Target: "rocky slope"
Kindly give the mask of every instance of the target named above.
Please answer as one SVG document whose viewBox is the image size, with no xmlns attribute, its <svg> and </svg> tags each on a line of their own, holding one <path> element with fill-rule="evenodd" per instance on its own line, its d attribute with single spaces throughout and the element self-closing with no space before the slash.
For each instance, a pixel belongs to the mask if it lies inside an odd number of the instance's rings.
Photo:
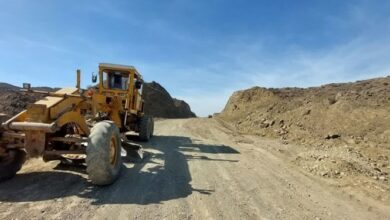
<svg viewBox="0 0 390 220">
<path fill-rule="evenodd" d="M 378 180 L 387 181 L 390 170 L 389 158 L 390 152 L 390 77 L 341 84 L 331 84 L 313 88 L 293 88 L 271 89 L 256 87 L 247 90 L 235 92 L 229 100 L 225 108 L 217 117 L 234 125 L 239 132 L 264 136 L 273 138 L 277 137 L 286 144 L 291 143 L 303 144 L 304 149 L 299 149 L 295 158 L 295 162 L 311 172 L 322 176 L 335 177 L 354 173 L 366 175 Z"/>
<path fill-rule="evenodd" d="M 6 83 L 0 83 L 0 113 L 6 114 L 9 117 L 17 114 L 25 109 L 28 103 L 33 103 L 39 99 L 43 97 L 42 95 L 34 94 L 25 95 L 19 92 L 20 88 Z"/>
<path fill-rule="evenodd" d="M 144 87 L 144 91 L 143 95 L 145 100 L 145 109 L 146 113 L 155 116 L 153 117 L 168 118 L 185 118 L 196 117 L 196 115 L 191 111 L 190 107 L 186 102 L 172 98 L 170 95 L 162 86 L 155 82 L 150 83 L 145 83 Z M 10 116 L 14 115 L 25 109 L 28 103 L 32 103 L 43 97 L 40 95 L 33 94 L 25 95 L 17 91 L 21 88 L 5 83 L 0 83 L 0 113 L 4 113 Z M 38 87 L 33 89 L 49 91 L 56 90 L 46 87 Z"/>
<path fill-rule="evenodd" d="M 197 117 L 191 110 L 190 106 L 184 101 L 173 98 L 171 96 L 161 85 L 156 82 L 152 82 L 150 83 L 145 83 L 143 90 L 143 96 L 145 100 L 145 111 L 146 113 L 155 117 L 166 118 L 186 118 Z"/>
</svg>

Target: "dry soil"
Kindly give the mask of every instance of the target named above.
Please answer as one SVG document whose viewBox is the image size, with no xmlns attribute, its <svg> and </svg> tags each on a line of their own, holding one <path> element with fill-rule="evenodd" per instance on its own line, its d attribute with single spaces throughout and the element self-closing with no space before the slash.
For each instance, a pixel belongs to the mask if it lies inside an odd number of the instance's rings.
<svg viewBox="0 0 390 220">
<path fill-rule="evenodd" d="M 347 176 L 341 179 L 324 178 L 312 175 L 295 162 L 296 149 L 301 148 L 285 144 L 281 141 L 268 139 L 257 136 L 240 134 L 228 125 L 215 119 L 177 119 L 156 121 L 156 135 L 150 142 L 145 144 L 145 158 L 138 162 L 126 157 L 121 175 L 115 184 L 108 187 L 95 187 L 88 180 L 83 168 L 60 167 L 57 162 L 45 163 L 37 159 L 29 160 L 20 173 L 13 179 L 0 184 L 0 219 L 170 219 L 354 219 L 390 219 L 389 189 L 385 186 L 366 187 L 365 179 L 358 181 Z"/>
</svg>

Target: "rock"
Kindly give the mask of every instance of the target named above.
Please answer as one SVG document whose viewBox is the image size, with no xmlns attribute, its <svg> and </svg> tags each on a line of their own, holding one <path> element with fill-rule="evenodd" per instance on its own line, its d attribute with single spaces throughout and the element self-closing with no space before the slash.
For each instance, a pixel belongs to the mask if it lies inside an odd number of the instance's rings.
<svg viewBox="0 0 390 220">
<path fill-rule="evenodd" d="M 324 171 L 326 172 L 321 172 L 320 175 L 324 177 L 328 175 L 328 172 Z"/>
<path fill-rule="evenodd" d="M 381 176 L 380 175 L 379 180 L 384 181 L 386 181 L 387 180 L 385 176 Z"/>
<path fill-rule="evenodd" d="M 311 113 L 311 109 L 307 109 L 309 110 L 305 110 L 302 115 L 303 116 L 309 115 Z"/>
<path fill-rule="evenodd" d="M 342 136 L 339 134 L 328 134 L 325 138 L 326 140 L 327 138 L 327 140 L 340 138 Z"/>
<path fill-rule="evenodd" d="M 265 126 L 265 128 L 267 128 L 274 125 L 275 124 L 275 120 L 266 120 L 262 122 L 263 126 Z"/>
</svg>

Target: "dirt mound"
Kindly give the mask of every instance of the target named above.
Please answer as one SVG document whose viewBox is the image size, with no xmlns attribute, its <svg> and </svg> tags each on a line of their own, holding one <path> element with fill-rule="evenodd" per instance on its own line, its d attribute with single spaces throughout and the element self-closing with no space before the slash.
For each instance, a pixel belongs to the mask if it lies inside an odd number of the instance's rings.
<svg viewBox="0 0 390 220">
<path fill-rule="evenodd" d="M 190 107 L 186 102 L 172 98 L 170 95 L 162 86 L 155 82 L 150 83 L 145 83 L 144 89 L 145 109 L 146 113 L 152 115 L 156 117 L 167 118 L 183 118 L 196 117 L 196 115 L 191 111 Z M 28 103 L 33 103 L 44 96 L 41 95 L 33 94 L 25 95 L 19 92 L 20 88 L 6 83 L 0 83 L 0 113 L 4 113 L 10 116 L 14 115 L 25 109 Z M 59 89 L 54 88 L 44 87 L 34 87 L 33 89 L 44 91 L 54 91 Z"/>
<path fill-rule="evenodd" d="M 28 103 L 33 103 L 43 96 L 37 95 L 29 95 L 27 96 L 15 91 L 8 91 L 6 92 L 2 92 L 0 95 L 0 112 L 7 114 L 8 116 L 12 116 L 17 114 L 25 109 Z"/>
<path fill-rule="evenodd" d="M 173 98 L 171 96 L 161 85 L 155 82 L 145 83 L 143 90 L 143 96 L 145 100 L 145 111 L 146 113 L 155 117 L 166 118 L 186 118 L 197 117 L 191 110 L 190 106 L 184 101 Z"/>
<path fill-rule="evenodd" d="M 376 179 L 387 180 L 390 172 L 389 162 L 390 152 L 390 77 L 341 84 L 332 84 L 304 89 L 296 88 L 269 89 L 257 87 L 242 91 L 235 92 L 229 100 L 224 110 L 218 117 L 235 125 L 239 132 L 253 134 L 274 138 L 278 136 L 284 143 L 293 142 L 303 144 L 307 147 L 296 154 L 296 162 L 306 168 L 311 172 L 324 176 L 341 176 L 347 173 L 363 173 Z"/>
<path fill-rule="evenodd" d="M 0 113 L 4 113 L 5 114 L 9 117 L 17 114 L 22 111 L 26 108 L 28 103 L 33 103 L 39 99 L 44 97 L 42 95 L 36 94 L 23 95 L 20 91 L 19 93 L 20 88 L 6 83 L 0 83 Z M 51 89 L 47 88 L 47 89 L 43 91 L 51 91 L 54 89 Z M 39 88 L 35 88 L 33 89 L 37 89 Z"/>
<path fill-rule="evenodd" d="M 17 90 L 20 88 L 6 83 L 1 83 L 0 81 L 0 92 L 4 92 Z"/>
</svg>

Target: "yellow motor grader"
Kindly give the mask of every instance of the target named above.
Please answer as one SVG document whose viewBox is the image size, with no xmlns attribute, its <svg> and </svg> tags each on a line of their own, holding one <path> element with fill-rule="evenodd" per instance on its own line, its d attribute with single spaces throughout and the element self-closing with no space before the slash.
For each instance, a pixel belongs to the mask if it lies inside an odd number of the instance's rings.
<svg viewBox="0 0 390 220">
<path fill-rule="evenodd" d="M 133 66 L 109 64 L 101 63 L 99 67 L 99 75 L 92 75 L 92 81 L 96 84 L 99 78 L 98 84 L 86 90 L 81 89 L 80 84 L 81 72 L 77 70 L 77 88 L 66 88 L 53 92 L 38 91 L 32 90 L 30 84 L 23 84 L 23 93 L 39 93 L 47 97 L 28 105 L 26 110 L 7 120 L 0 114 L 0 119 L 2 123 L 0 130 L 0 181 L 12 178 L 21 168 L 27 157 L 42 157 L 45 162 L 53 160 L 81 161 L 86 163 L 88 176 L 94 185 L 107 185 L 113 183 L 118 176 L 122 165 L 121 160 L 122 143 L 126 142 L 125 133 L 131 131 L 139 133 L 139 139 L 146 142 L 153 136 L 154 124 L 153 118 L 144 114 L 144 101 L 142 97 L 143 78 Z"/>
</svg>

